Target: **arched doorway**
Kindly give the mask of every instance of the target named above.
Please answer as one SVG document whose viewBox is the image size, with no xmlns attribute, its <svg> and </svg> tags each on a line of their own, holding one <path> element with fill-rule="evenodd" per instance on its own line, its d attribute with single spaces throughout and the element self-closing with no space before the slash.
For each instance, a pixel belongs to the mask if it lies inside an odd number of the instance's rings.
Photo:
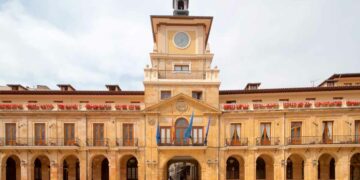
<svg viewBox="0 0 360 180">
<path fill-rule="evenodd" d="M 33 174 L 34 180 L 50 180 L 50 161 L 46 156 L 40 155 L 42 156 L 38 156 L 34 161 L 34 169 Z"/>
<path fill-rule="evenodd" d="M 286 164 L 286 179 L 299 180 L 300 180 L 304 179 L 304 161 L 302 157 L 296 154 L 292 154 L 292 155 L 288 157 Z"/>
<path fill-rule="evenodd" d="M 320 156 L 318 162 L 318 179 L 322 180 L 335 179 L 335 158 L 333 157 L 329 154 L 324 154 Z"/>
<path fill-rule="evenodd" d="M 21 175 L 20 169 L 20 159 L 16 156 L 9 156 L 6 161 L 5 169 L 6 175 L 5 174 L 6 178 L 4 179 L 9 180 L 19 180 Z"/>
<path fill-rule="evenodd" d="M 270 156 L 266 155 L 262 155 L 258 157 L 256 161 L 256 179 L 273 180 L 274 180 L 274 171 L 273 160 Z"/>
<path fill-rule="evenodd" d="M 188 123 L 186 119 L 184 118 L 180 118 L 176 120 L 175 127 L 175 144 L 180 145 L 186 145 L 188 142 L 189 141 L 184 138 L 185 131 L 188 126 Z"/>
<path fill-rule="evenodd" d="M 201 168 L 199 164 L 194 158 L 185 156 L 186 157 L 175 157 L 168 161 L 167 166 L 167 175 L 166 179 L 169 180 L 200 180 L 201 178 Z"/>
<path fill-rule="evenodd" d="M 356 180 L 360 179 L 360 153 L 358 153 L 356 154 L 351 157 L 350 172 L 350 180 Z"/>
<path fill-rule="evenodd" d="M 232 156 L 228 158 L 226 164 L 226 178 L 227 180 L 238 179 L 242 180 L 245 179 L 244 172 L 244 162 L 242 158 L 240 157 L 236 157 Z"/>
<path fill-rule="evenodd" d="M 127 180 L 138 180 L 138 162 L 136 158 L 134 157 L 130 158 L 127 162 L 127 163 L 126 170 L 127 168 L 126 174 Z"/>
<path fill-rule="evenodd" d="M 66 157 L 63 162 L 63 180 L 80 180 L 80 165 L 79 160 L 76 156 L 72 155 L 67 157 Z"/>
<path fill-rule="evenodd" d="M 101 180 L 109 180 L 109 163 L 108 159 L 105 156 L 101 155 L 97 155 L 99 156 L 95 156 L 92 161 L 92 179 Z"/>
</svg>

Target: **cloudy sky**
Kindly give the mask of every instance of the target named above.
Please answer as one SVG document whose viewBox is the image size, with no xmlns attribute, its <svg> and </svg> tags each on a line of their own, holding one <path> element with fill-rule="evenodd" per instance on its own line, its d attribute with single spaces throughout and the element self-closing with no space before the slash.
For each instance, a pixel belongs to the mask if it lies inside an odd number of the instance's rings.
<svg viewBox="0 0 360 180">
<path fill-rule="evenodd" d="M 104 84 L 119 84 L 124 90 L 142 90 L 143 68 L 150 63 L 149 54 L 152 50 L 152 37 L 149 15 L 172 15 L 172 0 L 25 0 L 0 0 L 0 85 L 18 83 L 28 86 L 43 84 L 55 88 L 57 83 L 70 83 L 78 89 L 105 89 Z M 221 89 L 236 89 L 243 88 L 247 82 L 262 82 L 262 88 L 311 86 L 311 80 L 318 84 L 334 73 L 360 72 L 360 0 L 190 0 L 190 14 L 195 15 L 215 16 L 209 41 L 211 50 L 215 54 L 213 65 L 217 65 L 221 71 Z"/>
</svg>

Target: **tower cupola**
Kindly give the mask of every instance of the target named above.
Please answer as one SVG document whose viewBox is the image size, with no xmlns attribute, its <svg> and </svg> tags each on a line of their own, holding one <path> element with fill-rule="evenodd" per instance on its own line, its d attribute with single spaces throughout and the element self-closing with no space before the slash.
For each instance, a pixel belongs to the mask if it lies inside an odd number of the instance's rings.
<svg viewBox="0 0 360 180">
<path fill-rule="evenodd" d="M 189 14 L 188 8 L 189 6 L 189 0 L 173 0 L 173 10 L 174 8 L 173 15 L 176 16 L 188 16 Z"/>
</svg>

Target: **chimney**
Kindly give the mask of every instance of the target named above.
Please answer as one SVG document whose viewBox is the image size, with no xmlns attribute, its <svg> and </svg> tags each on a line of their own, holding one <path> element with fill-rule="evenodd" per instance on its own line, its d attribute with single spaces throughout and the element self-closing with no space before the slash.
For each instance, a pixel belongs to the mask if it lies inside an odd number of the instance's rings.
<svg viewBox="0 0 360 180">
<path fill-rule="evenodd" d="M 262 83 L 248 83 L 244 89 L 247 90 L 257 90 L 261 84 Z"/>
<path fill-rule="evenodd" d="M 19 84 L 7 84 L 7 86 L 11 88 L 12 91 L 21 91 L 28 90 L 28 89 Z"/>
<path fill-rule="evenodd" d="M 109 92 L 110 91 L 121 91 L 121 87 L 120 89 L 119 85 L 105 85 Z"/>
<path fill-rule="evenodd" d="M 76 91 L 74 87 L 69 84 L 58 84 L 57 86 L 59 87 L 61 91 Z"/>
</svg>

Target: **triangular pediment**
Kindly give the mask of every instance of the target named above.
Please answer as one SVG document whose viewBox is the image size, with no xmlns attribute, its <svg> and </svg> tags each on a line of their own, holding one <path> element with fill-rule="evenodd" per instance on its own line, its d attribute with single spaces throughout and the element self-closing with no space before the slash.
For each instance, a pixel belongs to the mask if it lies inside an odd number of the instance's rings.
<svg viewBox="0 0 360 180">
<path fill-rule="evenodd" d="M 186 114 L 190 112 L 193 112 L 205 114 L 217 114 L 222 112 L 217 108 L 210 105 L 200 100 L 195 99 L 189 96 L 182 93 L 179 94 L 166 100 L 160 102 L 160 103 L 148 107 L 143 111 L 146 113 L 159 113 Z"/>
</svg>

